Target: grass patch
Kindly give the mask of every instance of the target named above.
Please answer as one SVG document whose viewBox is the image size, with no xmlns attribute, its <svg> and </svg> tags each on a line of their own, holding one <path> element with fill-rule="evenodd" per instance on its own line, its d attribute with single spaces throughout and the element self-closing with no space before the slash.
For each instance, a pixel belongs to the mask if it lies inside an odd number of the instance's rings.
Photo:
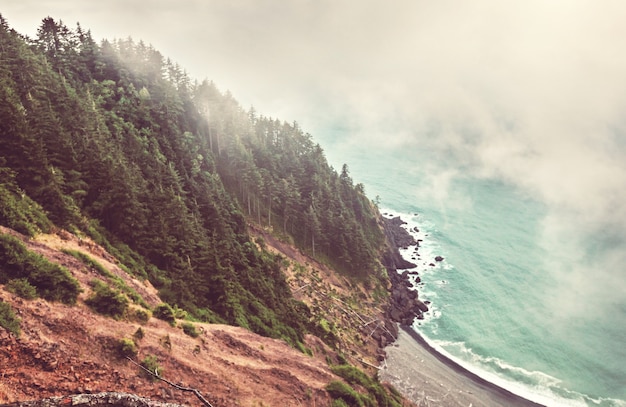
<svg viewBox="0 0 626 407">
<path fill-rule="evenodd" d="M 106 284 L 98 280 L 92 280 L 93 294 L 84 302 L 97 312 L 101 314 L 113 317 L 115 319 L 119 319 L 123 317 L 127 310 L 129 301 L 122 293 L 117 290 L 111 288 Z"/>
<path fill-rule="evenodd" d="M 352 387 L 341 381 L 332 381 L 326 386 L 326 390 L 333 400 L 341 400 L 349 406 L 355 406 L 364 407 L 365 405 L 362 395 L 355 391 Z"/>
<path fill-rule="evenodd" d="M 333 373 L 341 377 L 349 383 L 353 385 L 358 385 L 366 389 L 371 397 L 369 400 L 375 399 L 378 406 L 401 407 L 401 397 L 397 392 L 389 391 L 375 378 L 370 377 L 359 369 L 351 365 L 345 364 L 340 365 L 330 366 Z M 368 400 L 362 399 L 365 403 Z M 344 398 L 347 403 L 349 401 Z"/>
<path fill-rule="evenodd" d="M 132 339 L 127 338 L 123 338 L 118 341 L 117 346 L 117 353 L 120 358 L 134 358 L 138 353 L 138 348 L 136 344 Z"/>
<path fill-rule="evenodd" d="M 158 376 L 161 376 L 163 372 L 163 368 L 158 364 L 158 360 L 156 356 L 152 355 L 147 355 L 142 361 L 140 365 L 149 371 L 154 373 Z M 153 376 L 142 370 L 141 372 L 141 376 L 150 380 L 154 382 L 159 379 Z"/>
<path fill-rule="evenodd" d="M 72 256 L 79 260 L 88 267 L 102 276 L 107 278 L 111 284 L 112 284 L 118 289 L 123 292 L 135 303 L 146 309 L 150 308 L 143 298 L 135 290 L 128 286 L 124 280 L 111 272 L 99 262 L 87 254 L 78 250 L 64 249 L 61 251 Z M 127 274 L 131 274 L 127 272 Z"/>
<path fill-rule="evenodd" d="M 200 335 L 194 324 L 190 322 L 184 322 L 182 325 L 183 332 L 187 335 L 191 337 L 196 338 Z"/>
<path fill-rule="evenodd" d="M 8 168 L 0 167 L 0 224 L 8 227 L 22 234 L 32 237 L 41 232 L 47 232 L 51 229 L 52 224 L 45 214 L 41 206 L 31 199 L 19 188 L 15 182 L 15 173 Z"/>
<path fill-rule="evenodd" d="M 15 294 L 22 298 L 29 300 L 34 299 L 38 297 L 37 290 L 26 278 L 11 279 L 5 286 L 6 290 Z"/>
<path fill-rule="evenodd" d="M 153 316 L 157 318 L 165 321 L 169 323 L 170 325 L 175 326 L 176 320 L 176 315 L 173 308 L 169 304 L 165 303 L 160 303 L 154 308 L 153 312 Z"/>
<path fill-rule="evenodd" d="M 16 317 L 10 304 L 0 301 L 0 326 L 6 329 L 17 337 L 19 337 L 21 332 L 20 323 L 21 325 L 21 320 L 17 317 Z"/>
<path fill-rule="evenodd" d="M 81 290 L 79 283 L 66 268 L 50 262 L 39 254 L 29 251 L 23 243 L 16 238 L 6 234 L 0 234 L 0 283 L 4 284 L 14 279 L 25 279 L 31 286 L 35 287 L 38 295 L 47 300 L 60 302 L 71 305 L 75 304 L 77 297 Z"/>
<path fill-rule="evenodd" d="M 79 260 L 88 267 L 93 270 L 97 272 L 101 275 L 108 278 L 114 278 L 115 276 L 101 264 L 90 256 L 81 251 L 77 250 L 67 249 L 60 250 L 64 253 L 72 256 Z"/>
</svg>

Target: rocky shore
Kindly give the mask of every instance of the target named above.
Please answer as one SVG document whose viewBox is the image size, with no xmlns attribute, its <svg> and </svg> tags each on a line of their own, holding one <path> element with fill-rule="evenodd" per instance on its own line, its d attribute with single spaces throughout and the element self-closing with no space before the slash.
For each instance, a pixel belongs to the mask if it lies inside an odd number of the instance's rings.
<svg viewBox="0 0 626 407">
<path fill-rule="evenodd" d="M 411 281 L 421 282 L 416 270 L 416 265 L 402 258 L 399 250 L 414 246 L 419 250 L 419 242 L 402 226 L 406 223 L 399 217 L 383 218 L 383 224 L 388 243 L 387 250 L 383 257 L 383 263 L 387 270 L 392 285 L 391 294 L 386 312 L 386 324 L 393 327 L 388 330 L 393 333 L 393 338 L 381 338 L 380 344 L 388 344 L 381 352 L 386 358 L 379 373 L 380 380 L 391 383 L 406 397 L 418 405 L 457 407 L 471 406 L 478 407 L 508 406 L 515 407 L 542 407 L 541 405 L 522 398 L 479 377 L 436 351 L 411 328 L 414 319 L 424 319 L 424 313 L 428 311 L 428 301 L 422 302 Z M 436 256 L 430 266 L 435 266 L 434 262 L 440 262 L 445 259 L 441 256 Z"/>
<path fill-rule="evenodd" d="M 410 271 L 418 266 L 404 259 L 401 255 L 399 249 L 419 244 L 402 226 L 406 223 L 399 217 L 387 218 L 383 217 L 382 222 L 388 244 L 382 260 L 387 270 L 391 284 L 391 294 L 385 314 L 386 318 L 385 325 L 387 329 L 374 335 L 382 348 L 396 340 L 398 336 L 398 324 L 405 325 L 411 325 L 415 319 L 423 319 L 423 314 L 428 311 L 428 305 L 419 299 L 418 293 L 415 289 L 409 276 L 413 275 L 416 282 L 420 282 L 416 271 Z M 405 270 L 399 274 L 398 270 Z"/>
</svg>

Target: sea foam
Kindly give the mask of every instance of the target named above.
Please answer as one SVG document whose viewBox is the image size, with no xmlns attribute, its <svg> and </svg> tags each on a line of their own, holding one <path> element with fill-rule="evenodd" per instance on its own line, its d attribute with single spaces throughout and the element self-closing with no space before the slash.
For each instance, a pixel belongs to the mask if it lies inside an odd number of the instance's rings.
<svg viewBox="0 0 626 407">
<path fill-rule="evenodd" d="M 420 299 L 429 301 L 430 311 L 424 314 L 424 319 L 415 321 L 412 328 L 437 352 L 473 374 L 510 392 L 531 401 L 548 406 L 585 407 L 590 405 L 620 407 L 626 407 L 626 403 L 621 400 L 605 398 L 594 398 L 565 388 L 561 380 L 543 372 L 531 371 L 510 364 L 496 357 L 479 355 L 466 346 L 464 342 L 439 340 L 432 340 L 421 331 L 421 326 L 428 326 L 428 330 L 434 335 L 438 335 L 437 321 L 445 311 L 442 306 L 445 302 L 445 293 L 439 294 L 448 282 L 445 276 L 446 272 L 454 271 L 454 265 L 445 260 L 446 254 L 444 249 L 432 235 L 437 233 L 436 225 L 422 218 L 418 214 L 402 213 L 391 210 L 381 210 L 386 218 L 399 216 L 405 223 L 403 227 L 418 241 L 418 245 L 399 249 L 402 257 L 418 266 L 410 271 L 418 271 L 421 283 L 416 283 L 414 276 L 412 281 L 419 291 Z M 443 256 L 445 261 L 439 262 L 435 261 L 436 256 Z"/>
</svg>

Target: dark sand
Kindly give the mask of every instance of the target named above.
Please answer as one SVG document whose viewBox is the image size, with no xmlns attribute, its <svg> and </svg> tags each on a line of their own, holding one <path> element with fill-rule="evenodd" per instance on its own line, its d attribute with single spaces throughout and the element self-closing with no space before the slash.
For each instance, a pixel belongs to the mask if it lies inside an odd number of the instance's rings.
<svg viewBox="0 0 626 407">
<path fill-rule="evenodd" d="M 436 352 L 417 334 L 410 328 L 400 329 L 399 336 L 396 342 L 385 349 L 387 353 L 387 360 L 379 374 L 380 380 L 390 383 L 418 406 L 483 407 L 536 407 L 540 405 L 524 399 L 484 380 Z"/>
</svg>

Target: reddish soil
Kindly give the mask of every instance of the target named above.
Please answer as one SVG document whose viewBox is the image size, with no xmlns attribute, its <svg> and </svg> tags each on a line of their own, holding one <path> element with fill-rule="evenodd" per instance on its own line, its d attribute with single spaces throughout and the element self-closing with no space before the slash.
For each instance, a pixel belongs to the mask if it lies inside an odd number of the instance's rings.
<svg viewBox="0 0 626 407">
<path fill-rule="evenodd" d="M 117 345 L 122 338 L 132 338 L 140 327 L 145 336 L 137 341 L 139 351 L 135 359 L 139 361 L 149 355 L 154 355 L 163 369 L 162 377 L 177 384 L 198 389 L 213 406 L 330 406 L 330 399 L 324 388 L 330 381 L 340 379 L 330 372 L 326 358 L 335 358 L 335 353 L 318 338 L 308 335 L 305 345 L 313 351 L 313 356 L 308 356 L 288 346 L 285 342 L 260 336 L 238 327 L 196 323 L 196 327 L 201 333 L 197 339 L 187 336 L 181 329 L 154 318 L 143 324 L 128 319 L 119 321 L 95 313 L 83 303 L 90 292 L 89 281 L 102 276 L 71 256 L 59 251 L 63 248 L 84 251 L 137 291 L 151 307 L 161 302 L 155 289 L 148 283 L 132 278 L 117 266 L 114 258 L 99 246 L 87 239 L 80 239 L 66 232 L 40 236 L 30 240 L 6 228 L 0 228 L 0 233 L 9 233 L 23 240 L 28 248 L 69 269 L 80 282 L 84 291 L 75 307 L 40 300 L 25 300 L 8 292 L 0 284 L 0 299 L 10 304 L 21 321 L 21 334 L 19 339 L 0 327 L 0 404 L 74 394 L 109 391 L 126 392 L 163 402 L 202 405 L 193 393 L 180 391 L 161 381 L 153 381 L 143 375 L 138 367 L 119 355 Z M 324 296 L 324 290 L 342 291 L 344 284 L 325 267 L 318 264 L 307 267 L 329 279 L 319 289 L 307 295 L 300 289 L 296 294 L 308 303 Z M 375 344 L 364 327 L 359 341 L 342 343 L 358 361 L 366 359 L 375 364 Z M 308 264 L 311 260 L 290 246 L 271 238 L 270 249 L 280 252 L 292 261 Z M 293 277 L 293 270 L 287 270 L 294 292 L 303 283 Z"/>
</svg>

